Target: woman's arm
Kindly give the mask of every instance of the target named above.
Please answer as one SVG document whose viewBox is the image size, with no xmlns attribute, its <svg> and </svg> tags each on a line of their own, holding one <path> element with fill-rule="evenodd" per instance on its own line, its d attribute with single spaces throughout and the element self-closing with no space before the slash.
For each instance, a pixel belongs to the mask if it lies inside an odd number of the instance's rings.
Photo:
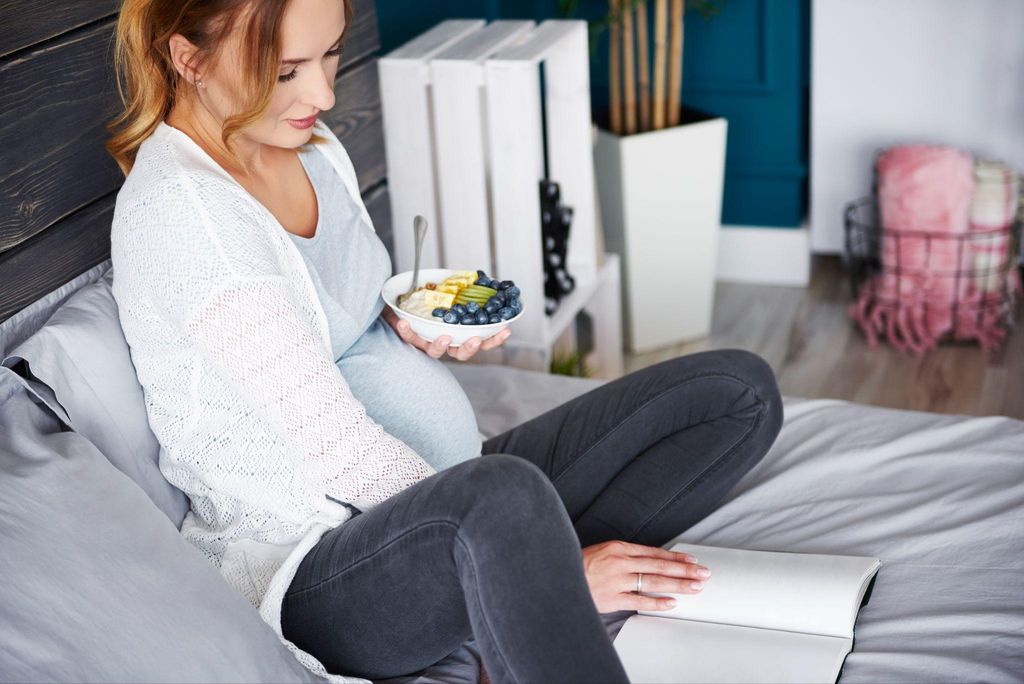
<svg viewBox="0 0 1024 684">
<path fill-rule="evenodd" d="M 291 286 L 281 275 L 233 280 L 220 285 L 182 321 L 182 330 L 194 343 L 206 362 L 243 397 L 248 407 L 271 425 L 275 433 L 283 436 L 300 470 L 334 498 L 352 503 L 364 511 L 435 472 L 411 447 L 388 433 L 367 414 L 298 307 Z"/>
<path fill-rule="evenodd" d="M 189 418 L 182 457 L 201 472 L 207 485 L 224 494 L 260 505 L 277 506 L 282 492 L 267 492 L 269 482 L 294 490 L 311 489 L 366 510 L 435 471 L 406 444 L 390 434 L 369 417 L 332 360 L 321 332 L 315 329 L 294 273 L 288 275 L 263 230 L 267 218 L 241 189 L 205 175 L 195 180 L 172 163 L 145 166 L 145 176 L 134 178 L 119 198 L 112 228 L 112 254 L 116 259 L 115 280 L 128 301 L 145 300 L 185 341 L 169 339 L 165 350 L 146 349 L 158 382 L 176 382 L 180 415 L 158 418 L 170 424 Z M 201 356 L 200 374 L 170 379 L 161 363 L 183 363 L 170 356 L 186 349 Z M 153 324 L 136 317 L 128 326 L 145 332 Z"/>
</svg>

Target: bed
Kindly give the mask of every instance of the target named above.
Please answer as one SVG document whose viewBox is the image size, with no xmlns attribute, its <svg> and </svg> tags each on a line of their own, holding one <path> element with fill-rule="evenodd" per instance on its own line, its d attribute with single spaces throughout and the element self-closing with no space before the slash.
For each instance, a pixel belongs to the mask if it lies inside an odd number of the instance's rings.
<svg viewBox="0 0 1024 684">
<path fill-rule="evenodd" d="M 5 579 L 5 600 L 0 603 L 0 680 L 117 681 L 310 681 L 243 598 L 234 594 L 205 559 L 181 539 L 174 524 L 184 502 L 160 477 L 137 386 L 109 299 L 109 222 L 120 175 L 102 150 L 103 125 L 114 103 L 109 76 L 109 42 L 117 1 L 33 3 L 13 0 L 0 7 L 0 146 L 0 373 L 0 573 Z M 855 646 L 840 677 L 841 682 L 1022 681 L 1024 674 L 1024 422 L 1003 418 L 970 418 L 878 409 L 844 402 L 787 398 L 785 424 L 773 449 L 710 516 L 679 536 L 682 541 L 759 549 L 877 555 L 884 562 L 870 602 L 859 615 Z M 363 196 L 384 242 L 391 241 L 375 64 L 379 45 L 373 1 L 359 0 L 356 25 L 336 87 L 339 103 L 328 120 L 354 158 Z M 601 381 L 549 375 L 501 367 L 451 363 L 451 368 L 473 402 L 482 433 L 492 435 L 591 389 Z M 430 669 L 387 682 L 477 682 L 480 657 L 472 641 Z M 613 637 L 628 614 L 603 615 Z M 41 124 L 54 133 L 33 135 Z"/>
</svg>

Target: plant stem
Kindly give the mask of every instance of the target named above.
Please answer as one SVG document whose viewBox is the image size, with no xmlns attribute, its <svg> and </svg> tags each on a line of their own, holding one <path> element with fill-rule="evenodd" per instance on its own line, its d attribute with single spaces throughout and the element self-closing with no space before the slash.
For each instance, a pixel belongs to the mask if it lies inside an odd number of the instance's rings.
<svg viewBox="0 0 1024 684">
<path fill-rule="evenodd" d="M 656 0 L 655 23 L 655 55 L 653 107 L 652 126 L 655 131 L 665 128 L 666 106 L 666 73 L 667 51 L 667 25 L 668 19 L 667 4 L 668 0 Z"/>
<path fill-rule="evenodd" d="M 641 131 L 647 131 L 651 128 L 649 57 L 648 34 L 648 18 L 646 1 L 637 2 L 636 9 L 637 45 L 639 65 L 639 88 L 640 120 L 639 125 Z"/>
<path fill-rule="evenodd" d="M 671 48 L 668 104 L 668 126 L 677 126 L 680 121 L 680 108 L 682 77 L 683 38 L 683 24 L 684 0 L 672 0 Z"/>
<path fill-rule="evenodd" d="M 609 62 L 610 76 L 609 80 L 610 88 L 610 126 L 613 133 L 620 136 L 623 132 L 622 123 L 621 96 L 621 75 L 620 60 L 621 38 L 621 26 L 620 22 L 614 22 L 610 34 L 610 43 Z M 620 0 L 610 0 L 610 11 L 613 15 L 617 13 Z"/>
<path fill-rule="evenodd" d="M 637 130 L 637 108 L 635 80 L 635 59 L 633 13 L 632 8 L 622 13 L 621 28 L 623 35 L 623 57 L 624 79 L 625 131 L 627 135 L 635 134 Z"/>
</svg>

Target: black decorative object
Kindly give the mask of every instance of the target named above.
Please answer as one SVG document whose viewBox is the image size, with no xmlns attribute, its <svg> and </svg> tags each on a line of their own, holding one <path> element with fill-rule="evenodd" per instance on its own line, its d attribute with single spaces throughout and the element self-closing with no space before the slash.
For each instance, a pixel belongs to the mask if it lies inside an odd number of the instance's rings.
<svg viewBox="0 0 1024 684">
<path fill-rule="evenodd" d="M 560 187 L 556 182 L 545 179 L 540 181 L 542 232 L 544 267 L 545 311 L 548 316 L 556 310 L 561 299 L 573 291 L 575 287 L 575 279 L 568 273 L 566 264 L 568 239 L 573 216 L 573 209 L 560 203 Z"/>
</svg>

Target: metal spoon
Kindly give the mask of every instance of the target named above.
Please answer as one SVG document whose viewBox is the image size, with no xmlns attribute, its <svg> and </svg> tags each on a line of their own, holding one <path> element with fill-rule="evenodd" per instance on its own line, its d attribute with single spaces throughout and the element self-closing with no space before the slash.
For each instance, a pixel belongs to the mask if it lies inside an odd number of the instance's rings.
<svg viewBox="0 0 1024 684">
<path fill-rule="evenodd" d="M 414 266 L 412 282 L 411 286 L 408 291 L 400 295 L 396 300 L 396 304 L 400 306 L 404 300 L 408 297 L 417 289 L 418 277 L 422 247 L 428 226 L 427 221 L 422 215 L 416 215 L 414 219 L 415 247 Z"/>
</svg>

